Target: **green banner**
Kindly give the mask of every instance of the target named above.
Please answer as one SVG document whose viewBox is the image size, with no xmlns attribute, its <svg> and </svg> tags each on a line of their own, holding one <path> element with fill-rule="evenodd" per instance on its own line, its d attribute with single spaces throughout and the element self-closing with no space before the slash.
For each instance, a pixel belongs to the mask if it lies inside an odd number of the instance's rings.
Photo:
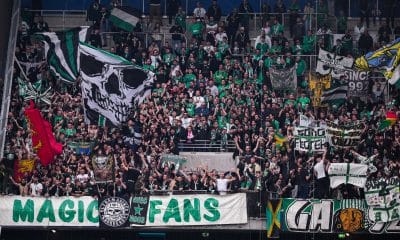
<svg viewBox="0 0 400 240">
<path fill-rule="evenodd" d="M 266 221 L 268 237 L 279 237 L 278 233 L 281 231 L 283 232 L 336 233 L 373 233 L 377 234 L 388 233 L 400 233 L 400 220 L 385 222 L 375 222 L 369 216 L 371 210 L 368 206 L 365 200 L 357 199 L 332 200 L 326 199 L 322 200 L 314 199 L 295 199 L 287 198 L 278 200 L 269 200 L 267 203 Z"/>
</svg>

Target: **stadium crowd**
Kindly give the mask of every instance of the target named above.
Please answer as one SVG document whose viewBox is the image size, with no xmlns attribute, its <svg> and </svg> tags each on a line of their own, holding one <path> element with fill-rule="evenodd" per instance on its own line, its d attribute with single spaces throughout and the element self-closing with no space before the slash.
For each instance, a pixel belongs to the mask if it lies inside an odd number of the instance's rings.
<svg viewBox="0 0 400 240">
<path fill-rule="evenodd" d="M 41 79 L 42 89 L 52 88 L 54 92 L 50 105 L 38 103 L 43 115 L 52 125 L 57 141 L 63 143 L 64 151 L 48 167 L 41 166 L 38 160 L 31 175 L 25 175 L 21 182 L 16 182 L 12 176 L 14 160 L 36 158 L 23 112 L 29 103 L 19 96 L 17 76 L 21 76 L 21 70 L 16 66 L 10 110 L 8 117 L 6 153 L 0 164 L 1 193 L 37 196 L 73 196 L 113 194 L 120 196 L 135 193 L 152 193 L 158 190 L 224 192 L 255 191 L 271 193 L 270 197 L 363 198 L 362 190 L 350 185 L 343 185 L 335 190 L 329 190 L 329 181 L 326 171 L 329 162 L 358 162 L 350 149 L 336 149 L 326 144 L 324 154 L 314 154 L 295 151 L 293 131 L 298 124 L 300 113 L 316 120 L 333 121 L 343 124 L 360 120 L 366 125 L 359 146 L 353 150 L 364 156 L 378 155 L 375 165 L 379 170 L 370 177 L 400 176 L 400 123 L 379 132 L 378 125 L 389 109 L 398 113 L 399 91 L 391 87 L 386 94 L 390 99 L 384 99 L 386 88 L 380 78 L 370 75 L 369 95 L 363 100 L 349 96 L 342 106 L 313 107 L 311 92 L 308 87 L 308 71 L 315 68 L 306 55 L 315 55 L 321 49 L 354 58 L 393 40 L 393 34 L 399 35 L 400 28 L 382 21 L 378 39 L 372 39 L 363 20 L 352 29 L 348 29 L 346 13 L 340 10 L 336 27 L 329 21 L 327 1 L 319 0 L 317 8 L 310 2 L 301 7 L 297 1 L 278 1 L 275 6 L 263 5 L 262 27 L 253 45 L 249 34 L 252 6 L 245 0 L 225 18 L 221 16 L 221 7 L 215 0 L 206 8 L 199 3 L 191 14 L 183 12 L 180 2 L 170 0 L 168 7 L 168 25 L 172 34 L 172 41 L 163 41 L 159 34 L 161 25 L 159 1 L 151 1 L 149 22 L 142 19 L 131 33 L 122 32 L 111 25 L 107 18 L 110 8 L 95 1 L 88 12 L 95 29 L 87 42 L 97 47 L 108 47 L 110 51 L 156 73 L 157 79 L 151 94 L 131 115 L 130 119 L 122 129 L 85 124 L 79 81 L 71 85 L 56 80 L 50 73 L 46 64 L 43 45 L 31 38 L 32 33 L 51 30 L 40 16 L 21 20 L 16 51 L 16 59 L 23 63 L 41 63 L 25 72 L 32 84 Z M 194 143 L 205 139 L 212 143 L 234 141 L 236 148 L 232 157 L 238 159 L 237 168 L 219 172 L 202 165 L 195 170 L 162 163 L 161 154 L 179 154 L 179 142 Z M 78 154 L 68 147 L 68 142 L 93 142 L 92 155 L 113 155 L 115 162 L 115 180 L 108 184 L 98 184 L 94 181 L 91 155 Z M 269 77 L 270 68 L 287 69 L 296 66 L 298 85 L 296 91 L 273 91 Z M 141 145 L 126 144 L 124 134 L 131 132 L 138 121 L 142 128 Z M 107 46 L 107 39 L 101 32 L 118 31 L 113 37 L 113 46 Z M 288 25 L 282 25 L 281 15 L 272 14 L 290 12 Z M 332 44 L 331 33 L 345 33 L 343 38 Z M 278 145 L 276 134 L 286 137 L 287 141 Z M 142 36 L 145 31 L 152 32 L 150 40 Z M 318 12 L 317 30 L 315 26 L 315 8 Z"/>
</svg>

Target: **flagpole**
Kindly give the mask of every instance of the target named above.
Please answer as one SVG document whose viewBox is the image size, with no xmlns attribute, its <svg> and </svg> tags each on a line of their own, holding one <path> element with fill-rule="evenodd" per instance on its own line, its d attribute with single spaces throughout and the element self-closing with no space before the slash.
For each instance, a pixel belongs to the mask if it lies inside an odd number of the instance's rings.
<svg viewBox="0 0 400 240">
<path fill-rule="evenodd" d="M 15 55 L 14 57 L 15 59 L 15 61 L 20 69 L 21 72 L 26 81 L 28 81 L 28 78 L 25 73 L 20 63 L 17 59 Z"/>
</svg>

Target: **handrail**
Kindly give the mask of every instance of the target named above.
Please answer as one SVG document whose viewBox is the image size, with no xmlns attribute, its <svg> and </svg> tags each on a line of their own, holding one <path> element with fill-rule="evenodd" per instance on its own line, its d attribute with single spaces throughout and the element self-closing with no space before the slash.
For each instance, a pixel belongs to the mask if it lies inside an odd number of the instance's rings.
<svg viewBox="0 0 400 240">
<path fill-rule="evenodd" d="M 8 118 L 8 114 L 11 98 L 11 91 L 13 75 L 15 53 L 14 53 L 17 40 L 18 25 L 19 21 L 20 13 L 20 0 L 15 0 L 13 3 L 12 13 L 8 44 L 7 55 L 4 74 L 4 86 L 1 105 L 2 105 L 0 112 L 0 158 L 3 158 L 4 152 L 6 133 L 6 129 Z"/>
<path fill-rule="evenodd" d="M 146 48 L 148 48 L 149 39 L 149 35 L 151 38 L 151 35 L 155 34 L 159 34 L 163 36 L 162 37 L 163 45 L 165 45 L 166 40 L 166 36 L 179 35 L 180 35 L 184 38 L 184 42 L 185 42 L 187 46 L 188 40 L 185 34 L 179 33 L 171 33 L 159 32 L 161 33 L 153 32 L 146 31 L 144 32 L 131 32 L 133 33 L 127 32 L 102 32 L 99 34 L 103 35 L 110 36 L 112 37 L 115 34 L 122 34 L 129 35 L 127 34 L 141 35 L 145 37 L 145 39 L 144 43 Z"/>
</svg>

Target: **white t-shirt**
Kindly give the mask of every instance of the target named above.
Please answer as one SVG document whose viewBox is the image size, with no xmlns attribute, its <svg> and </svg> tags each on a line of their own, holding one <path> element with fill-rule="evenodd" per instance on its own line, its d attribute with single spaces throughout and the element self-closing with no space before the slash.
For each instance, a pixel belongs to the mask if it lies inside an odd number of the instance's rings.
<svg viewBox="0 0 400 240">
<path fill-rule="evenodd" d="M 217 186 L 217 190 L 220 194 L 221 195 L 226 195 L 227 193 L 227 187 L 229 180 L 227 179 L 218 179 L 216 180 Z"/>
<path fill-rule="evenodd" d="M 33 196 L 39 196 L 41 191 L 43 190 L 43 185 L 40 183 L 32 183 L 30 184 L 31 194 Z"/>
<path fill-rule="evenodd" d="M 204 18 L 206 14 L 206 10 L 205 9 L 201 7 L 202 8 L 195 8 L 193 12 L 194 17 L 197 18 L 197 17 L 200 18 Z"/>
<path fill-rule="evenodd" d="M 193 101 L 196 106 L 196 108 L 202 107 L 201 106 L 205 101 L 204 97 L 200 96 L 194 96 L 193 99 Z"/>
<path fill-rule="evenodd" d="M 320 179 L 326 177 L 325 168 L 323 161 L 321 159 L 321 161 L 316 164 L 315 163 L 314 169 L 317 174 L 317 179 Z"/>
<path fill-rule="evenodd" d="M 77 178 L 79 182 L 84 183 L 88 181 L 89 177 L 89 175 L 85 173 L 86 174 L 79 174 L 76 176 L 76 180 Z"/>
<path fill-rule="evenodd" d="M 192 120 L 192 118 L 183 118 L 181 119 L 182 123 L 182 127 L 186 129 L 187 129 L 187 127 L 191 124 Z"/>
</svg>

